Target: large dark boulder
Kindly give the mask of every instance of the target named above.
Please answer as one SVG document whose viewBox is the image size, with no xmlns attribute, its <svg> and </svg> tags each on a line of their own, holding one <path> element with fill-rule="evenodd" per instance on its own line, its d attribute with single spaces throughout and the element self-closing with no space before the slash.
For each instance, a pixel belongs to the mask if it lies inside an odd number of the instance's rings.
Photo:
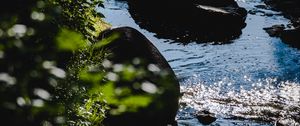
<svg viewBox="0 0 300 126">
<path fill-rule="evenodd" d="M 228 40 L 238 37 L 241 33 L 241 29 L 246 26 L 245 22 L 247 11 L 243 8 L 239 7 L 234 0 L 168 0 L 128 0 L 129 7 L 129 11 L 134 19 L 141 27 L 146 29 L 157 34 L 157 37 L 173 39 L 178 39 L 184 42 L 187 42 L 195 40 L 205 41 Z"/>
<path fill-rule="evenodd" d="M 163 87 L 163 92 L 155 96 L 154 101 L 150 103 L 148 107 L 140 109 L 136 112 L 127 112 L 120 115 L 112 115 L 108 114 L 106 119 L 104 121 L 105 125 L 110 126 L 166 126 L 167 124 L 176 125 L 175 118 L 178 109 L 179 91 L 179 84 L 173 71 L 166 60 L 161 54 L 155 46 L 143 35 L 138 31 L 132 28 L 128 27 L 122 27 L 120 28 L 110 29 L 103 32 L 100 36 L 103 39 L 108 38 L 113 35 L 119 36 L 104 47 L 113 53 L 107 58 L 115 63 L 130 63 L 133 59 L 140 58 L 144 63 L 145 69 L 150 64 L 154 64 L 163 71 L 168 73 L 167 81 L 162 82 L 156 80 L 160 80 L 160 78 L 152 77 L 147 79 L 158 87 Z M 130 89 L 134 83 L 126 83 Z M 120 83 L 120 85 L 124 86 L 124 83 Z"/>
</svg>

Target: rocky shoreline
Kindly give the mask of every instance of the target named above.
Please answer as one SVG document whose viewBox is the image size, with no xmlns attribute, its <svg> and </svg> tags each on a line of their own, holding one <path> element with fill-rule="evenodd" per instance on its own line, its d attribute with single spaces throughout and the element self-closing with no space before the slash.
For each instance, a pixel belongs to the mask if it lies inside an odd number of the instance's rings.
<svg viewBox="0 0 300 126">
<path fill-rule="evenodd" d="M 239 7 L 237 3 L 233 0 L 189 0 L 183 2 L 179 0 L 166 0 L 162 1 L 156 0 L 146 0 L 142 1 L 132 0 L 128 0 L 129 7 L 129 11 L 134 19 L 137 23 L 141 27 L 157 34 L 157 37 L 162 38 L 176 40 L 183 42 L 198 41 L 202 42 L 215 41 L 229 41 L 233 39 L 238 37 L 242 33 L 241 31 L 246 25 L 245 21 L 247 14 L 246 9 Z"/>
<path fill-rule="evenodd" d="M 264 0 L 265 3 L 272 9 L 278 11 L 282 11 L 284 16 L 292 21 L 291 22 L 293 28 L 287 30 L 285 27 L 277 27 L 280 25 L 276 25 L 269 28 L 264 28 L 269 35 L 273 37 L 279 37 L 286 43 L 293 47 L 300 48 L 300 36 L 299 38 L 300 32 L 300 1 L 298 0 Z"/>
</svg>

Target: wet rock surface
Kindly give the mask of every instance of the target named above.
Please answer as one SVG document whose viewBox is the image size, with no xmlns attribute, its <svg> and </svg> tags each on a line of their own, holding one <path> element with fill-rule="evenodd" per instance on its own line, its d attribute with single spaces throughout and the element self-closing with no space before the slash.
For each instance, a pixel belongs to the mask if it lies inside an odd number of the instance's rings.
<svg viewBox="0 0 300 126">
<path fill-rule="evenodd" d="M 216 121 L 217 119 L 218 118 L 214 117 L 214 115 L 208 111 L 204 111 L 206 110 L 196 113 L 196 117 L 201 124 L 208 125 Z"/>
<path fill-rule="evenodd" d="M 282 23 L 281 25 L 274 25 L 271 27 L 262 28 L 272 37 L 277 37 L 281 36 L 282 32 L 284 31 L 285 27 Z"/>
<path fill-rule="evenodd" d="M 182 2 L 178 0 L 166 0 L 162 1 L 156 0 L 146 0 L 142 1 L 134 0 L 128 0 L 129 7 L 129 11 L 139 26 L 153 32 L 157 34 L 157 37 L 176 40 L 180 40 L 182 42 L 188 42 L 196 40 L 201 40 L 202 42 L 209 41 L 224 41 L 233 39 L 238 37 L 241 33 L 241 29 L 245 27 L 245 21 L 247 13 L 245 9 L 238 6 L 234 0 L 191 0 Z"/>
</svg>

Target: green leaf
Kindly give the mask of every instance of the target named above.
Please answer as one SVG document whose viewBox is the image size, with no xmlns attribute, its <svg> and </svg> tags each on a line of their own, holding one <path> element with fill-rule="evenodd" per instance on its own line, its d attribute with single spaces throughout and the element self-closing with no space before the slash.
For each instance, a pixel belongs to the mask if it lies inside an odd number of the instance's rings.
<svg viewBox="0 0 300 126">
<path fill-rule="evenodd" d="M 76 32 L 63 28 L 64 29 L 61 29 L 56 39 L 56 43 L 58 47 L 59 50 L 66 51 L 73 51 L 87 47 L 87 43 L 82 35 Z"/>
<path fill-rule="evenodd" d="M 113 34 L 107 38 L 105 38 L 94 44 L 93 47 L 97 49 L 98 48 L 99 48 L 103 47 L 107 45 L 113 41 L 119 38 L 121 36 L 117 33 L 115 33 Z"/>
<path fill-rule="evenodd" d="M 107 84 L 103 86 L 102 90 L 103 96 L 104 94 L 104 98 L 108 103 L 109 104 L 117 104 L 119 103 L 117 99 L 115 97 L 115 87 L 113 83 L 107 83 Z"/>
<path fill-rule="evenodd" d="M 121 100 L 121 104 L 125 105 L 130 108 L 131 107 L 135 109 L 142 107 L 147 107 L 151 101 L 151 97 L 146 95 L 132 95 L 134 96 L 130 96 L 125 98 Z"/>
<path fill-rule="evenodd" d="M 93 84 L 97 84 L 104 78 L 100 75 L 102 74 L 95 73 L 91 73 L 89 72 L 85 69 L 83 69 L 83 70 L 79 72 L 79 76 L 81 80 L 93 83 Z"/>
</svg>

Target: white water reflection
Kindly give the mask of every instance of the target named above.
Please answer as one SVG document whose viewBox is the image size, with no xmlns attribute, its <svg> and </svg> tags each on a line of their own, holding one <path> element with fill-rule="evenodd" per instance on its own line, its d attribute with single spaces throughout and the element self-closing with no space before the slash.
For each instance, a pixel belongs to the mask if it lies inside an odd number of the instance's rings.
<svg viewBox="0 0 300 126">
<path fill-rule="evenodd" d="M 268 78 L 263 80 L 253 81 L 249 78 L 245 78 L 246 80 L 250 80 L 252 88 L 250 89 L 246 89 L 241 85 L 239 90 L 232 89 L 233 85 L 227 81 L 220 81 L 208 86 L 203 84 L 189 84 L 189 81 L 184 82 L 186 86 L 181 86 L 181 90 L 184 94 L 180 101 L 183 110 L 187 108 L 193 108 L 194 113 L 198 111 L 207 110 L 217 115 L 217 117 L 226 118 L 231 118 L 248 119 L 260 121 L 274 122 L 278 121 L 285 125 L 300 125 L 300 84 L 292 82 L 286 81 L 278 82 L 277 78 Z M 193 116 L 191 115 L 184 115 L 187 116 Z"/>
</svg>

